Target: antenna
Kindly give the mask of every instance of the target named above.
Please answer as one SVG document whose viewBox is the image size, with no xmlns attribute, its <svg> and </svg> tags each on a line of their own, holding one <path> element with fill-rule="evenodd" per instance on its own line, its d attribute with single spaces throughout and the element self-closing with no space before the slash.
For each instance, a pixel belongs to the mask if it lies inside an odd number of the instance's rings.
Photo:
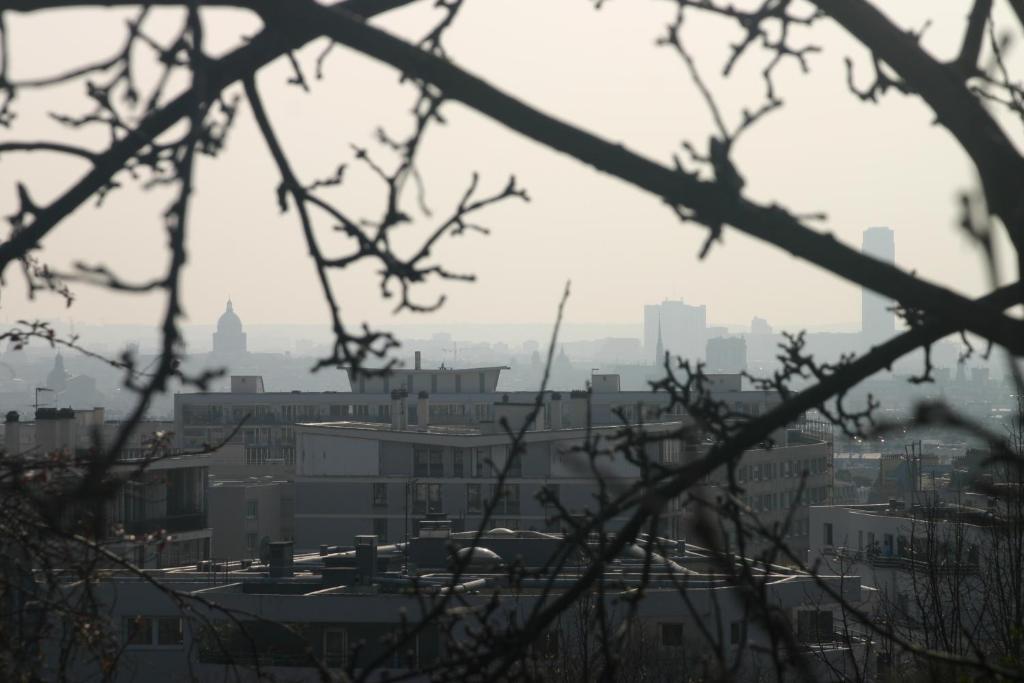
<svg viewBox="0 0 1024 683">
<path fill-rule="evenodd" d="M 35 400 L 33 406 L 35 410 L 39 410 L 39 396 L 40 392 L 48 392 L 56 394 L 57 393 L 55 390 L 45 387 L 36 387 L 35 390 Z"/>
</svg>

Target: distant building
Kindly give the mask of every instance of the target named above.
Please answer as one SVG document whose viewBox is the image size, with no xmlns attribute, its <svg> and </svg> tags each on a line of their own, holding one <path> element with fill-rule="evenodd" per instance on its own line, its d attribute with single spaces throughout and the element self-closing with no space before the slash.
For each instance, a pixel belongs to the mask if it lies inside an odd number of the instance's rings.
<svg viewBox="0 0 1024 683">
<path fill-rule="evenodd" d="M 74 375 L 66 369 L 62 354 L 58 352 L 54 360 L 54 366 L 47 375 L 45 388 L 52 392 L 45 397 L 47 403 L 66 406 L 79 405 L 93 405 L 99 401 L 96 390 L 96 380 L 88 375 Z"/>
<path fill-rule="evenodd" d="M 257 378 L 231 377 L 232 392 L 186 393 L 174 395 L 176 448 L 198 448 L 227 441 L 245 451 L 238 458 L 238 465 L 270 468 L 262 474 L 288 478 L 294 472 L 296 423 L 353 420 L 371 422 L 391 422 L 392 392 L 398 389 L 407 392 L 406 423 L 419 423 L 419 392 L 429 394 L 429 421 L 436 425 L 474 425 L 495 420 L 494 405 L 507 396 L 512 403 L 533 402 L 536 391 L 497 392 L 498 378 L 503 366 L 455 369 L 396 369 L 388 375 L 355 379 L 351 392 L 265 391 Z M 664 392 L 622 390 L 622 376 L 617 380 L 605 378 L 590 396 L 592 423 L 598 425 L 620 424 L 619 412 L 634 420 L 672 419 L 663 414 L 669 399 Z M 730 383 L 713 382 L 715 397 L 748 410 L 763 410 L 778 400 L 765 392 L 742 391 L 738 375 Z M 554 393 L 548 392 L 544 395 L 545 411 L 550 412 Z M 555 361 L 553 375 L 567 358 Z M 234 470 L 227 479 L 244 476 Z"/>
<path fill-rule="evenodd" d="M 691 306 L 680 300 L 667 300 L 659 304 L 652 304 L 644 306 L 644 348 L 649 357 L 656 353 L 659 330 L 665 350 L 675 356 L 680 356 L 686 359 L 698 359 L 703 357 L 707 335 L 707 313 L 706 306 Z"/>
<path fill-rule="evenodd" d="M 247 336 L 243 330 L 242 323 L 233 309 L 232 301 L 228 299 L 225 311 L 219 319 L 217 325 L 217 331 L 213 333 L 213 353 L 228 355 L 235 354 L 243 354 L 247 352 Z"/>
<path fill-rule="evenodd" d="M 751 334 L 756 335 L 770 335 L 774 333 L 772 328 L 765 319 L 758 317 L 753 317 L 751 324 Z"/>
<path fill-rule="evenodd" d="M 890 308 L 894 305 L 891 300 L 867 288 L 862 288 L 862 334 L 864 345 L 873 346 L 893 336 L 895 329 L 895 314 Z M 894 234 L 891 229 L 884 227 L 872 227 L 863 232 L 862 253 L 888 264 L 893 264 L 895 260 Z"/>
<path fill-rule="evenodd" d="M 746 341 L 741 337 L 717 337 L 708 340 L 706 350 L 706 357 L 705 366 L 707 372 L 732 374 L 745 371 L 747 367 L 747 348 Z"/>
<path fill-rule="evenodd" d="M 207 523 L 207 457 L 185 454 L 168 449 L 171 435 L 165 431 L 169 423 L 143 421 L 135 425 L 116 461 L 110 464 L 108 474 L 111 480 L 122 480 L 111 498 L 98 502 L 71 498 L 64 515 L 68 525 L 91 519 L 97 525 L 92 531 L 108 550 L 142 568 L 156 568 L 196 563 L 209 558 L 212 532 Z M 4 432 L 5 451 L 42 460 L 55 455 L 72 456 L 84 461 L 96 455 L 94 439 L 98 435 L 103 443 L 110 444 L 123 428 L 123 423 L 104 421 L 104 408 L 84 410 L 40 408 L 35 411 L 35 420 L 22 422 L 18 413 L 10 410 L 5 417 Z M 76 486 L 84 467 L 68 465 L 68 469 L 51 474 L 51 478 L 64 477 L 70 486 Z"/>
<path fill-rule="evenodd" d="M 261 550 L 270 541 L 291 540 L 293 533 L 294 484 L 286 481 L 218 481 L 212 482 L 207 492 L 209 513 L 209 524 L 212 530 L 213 557 L 218 561 L 233 561 L 259 558 Z"/>
<path fill-rule="evenodd" d="M 54 366 L 48 374 L 45 387 L 55 392 L 63 391 L 67 386 L 67 382 L 71 375 L 65 368 L 62 355 L 58 352 L 54 360 Z"/>
<path fill-rule="evenodd" d="M 493 502 L 491 523 L 501 528 L 559 531 L 556 510 L 539 497 L 542 488 L 553 494 L 570 514 L 592 514 L 597 488 L 591 462 L 581 447 L 587 438 L 601 437 L 611 444 L 620 438 L 619 427 L 598 423 L 587 412 L 597 398 L 622 395 L 614 392 L 573 392 L 567 397 L 552 393 L 547 412 L 539 412 L 524 435 L 524 450 L 509 465 L 502 482 L 496 473 L 509 461 L 509 440 L 501 424 L 504 419 L 514 431 L 531 415 L 533 403 L 503 401 L 493 404 L 493 421 L 461 425 L 403 421 L 405 396 L 395 391 L 392 422 L 336 421 L 295 425 L 296 443 L 295 506 L 295 548 L 314 551 L 320 543 L 338 543 L 350 535 L 371 533 L 392 543 L 414 533 L 417 522 L 432 515 L 448 515 L 457 530 L 478 528 L 484 511 Z M 805 423 L 775 434 L 773 448 L 747 450 L 738 462 L 736 476 L 744 485 L 744 502 L 766 524 L 787 524 L 786 535 L 793 549 L 806 549 L 808 505 L 828 501 L 831 476 L 832 433 L 815 424 Z M 700 456 L 703 445 L 688 446 L 669 436 L 653 445 L 647 457 L 665 467 L 678 467 Z M 637 480 L 638 465 L 619 454 L 601 459 L 598 469 L 611 488 Z M 680 538 L 699 520 L 676 501 L 667 505 L 660 520 L 664 534 Z M 715 470 L 702 484 L 703 495 L 712 501 L 726 482 L 727 472 Z M 681 427 L 682 421 L 646 422 L 649 433 L 671 435 Z M 431 398 L 424 393 L 418 398 L 420 415 L 430 415 Z M 760 414 L 759 406 L 735 402 L 735 410 L 751 415 Z M 713 382 L 737 386 L 730 376 L 713 376 Z M 607 522 L 613 530 L 622 519 Z M 747 549 L 758 543 L 749 539 Z"/>
</svg>

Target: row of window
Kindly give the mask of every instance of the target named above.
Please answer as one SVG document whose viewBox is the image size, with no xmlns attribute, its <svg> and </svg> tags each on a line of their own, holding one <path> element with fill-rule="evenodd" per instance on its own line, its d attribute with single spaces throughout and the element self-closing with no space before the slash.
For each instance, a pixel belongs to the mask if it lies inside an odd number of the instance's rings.
<svg viewBox="0 0 1024 683">
<path fill-rule="evenodd" d="M 777 463 L 764 463 L 740 466 L 737 470 L 737 477 L 740 482 L 772 480 L 778 478 L 797 478 L 802 476 L 805 471 L 810 475 L 822 474 L 828 472 L 829 462 L 828 455 L 816 458 L 799 459 Z"/>
<path fill-rule="evenodd" d="M 768 512 L 786 510 L 795 505 L 807 506 L 827 502 L 829 494 L 829 486 L 809 487 L 802 490 L 793 490 L 753 495 L 742 496 L 741 501 L 755 512 Z"/>
<path fill-rule="evenodd" d="M 450 474 L 451 478 L 480 477 L 493 477 L 506 470 L 507 463 L 507 476 L 514 477 L 522 477 L 522 467 L 521 458 L 515 457 L 511 463 L 507 462 L 508 449 L 504 447 L 471 448 L 452 448 Z M 414 449 L 413 460 L 413 477 L 442 478 L 446 476 L 446 471 L 442 448 L 419 446 Z"/>
<path fill-rule="evenodd" d="M 124 644 L 128 647 L 180 647 L 183 642 L 183 632 L 182 621 L 180 617 L 134 616 L 136 617 L 122 617 L 122 635 Z"/>
<path fill-rule="evenodd" d="M 498 485 L 465 484 L 465 509 L 467 513 L 481 513 L 488 501 L 496 501 L 493 514 L 519 514 L 521 497 L 520 484 L 505 484 L 499 488 Z M 437 513 L 443 512 L 442 484 L 432 483 L 414 483 L 411 489 L 412 512 L 416 514 Z M 373 507 L 389 507 L 388 483 L 375 483 L 371 486 Z M 545 485 L 549 496 L 557 500 L 560 494 L 559 485 Z"/>
</svg>

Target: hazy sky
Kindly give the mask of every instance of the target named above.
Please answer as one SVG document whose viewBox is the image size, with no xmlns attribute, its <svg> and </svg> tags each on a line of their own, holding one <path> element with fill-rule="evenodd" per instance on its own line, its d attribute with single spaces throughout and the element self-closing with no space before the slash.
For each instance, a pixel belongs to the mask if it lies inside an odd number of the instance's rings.
<svg viewBox="0 0 1024 683">
<path fill-rule="evenodd" d="M 449 125 L 431 130 L 421 162 L 433 216 L 402 230 L 410 246 L 450 211 L 475 170 L 489 193 L 514 173 L 533 198 L 529 204 L 512 201 L 479 216 L 492 235 L 469 235 L 445 242 L 434 252 L 449 269 L 478 274 L 477 284 L 444 284 L 449 303 L 429 322 L 541 322 L 550 320 L 565 279 L 573 280 L 569 321 L 639 323 L 642 305 L 672 296 L 707 305 L 713 323 L 745 323 L 758 314 L 777 327 L 853 323 L 859 319 L 859 291 L 815 267 L 730 229 L 704 262 L 696 258 L 705 232 L 682 224 L 658 199 L 529 141 L 456 103 L 443 109 Z M 862 229 L 878 224 L 895 229 L 898 265 L 972 295 L 986 289 L 982 261 L 957 231 L 956 194 L 973 183 L 965 156 L 916 99 L 890 93 L 880 106 L 862 103 L 846 89 L 843 57 L 854 56 L 862 85 L 871 77 L 867 56 L 827 19 L 807 39 L 824 47 L 805 76 L 790 62 L 778 71 L 777 84 L 786 105 L 741 140 L 736 157 L 752 197 L 803 212 L 825 211 L 829 219 L 819 226 L 858 248 Z M 672 16 L 672 3 L 655 0 L 609 0 L 599 12 L 586 0 L 469 0 L 446 44 L 456 62 L 533 105 L 667 164 L 685 138 L 705 148 L 710 120 L 677 55 L 654 44 Z M 323 305 L 294 213 L 280 215 L 275 202 L 276 172 L 245 105 L 225 151 L 218 159 L 202 158 L 198 170 L 184 301 L 189 323 L 213 323 L 229 295 L 246 323 L 326 323 Z M 344 49 L 335 49 L 311 95 L 285 84 L 290 72 L 282 62 L 260 72 L 259 82 L 274 122 L 303 181 L 330 175 L 339 163 L 351 163 L 344 185 L 330 195 L 352 214 L 373 218 L 383 200 L 382 186 L 352 161 L 351 143 L 376 149 L 372 131 L 381 122 L 396 134 L 407 131 L 414 90 L 399 83 L 394 71 Z M 151 278 L 165 267 L 162 215 L 170 194 L 121 189 L 100 208 L 84 207 L 45 241 L 46 261 L 65 269 L 72 261 L 107 262 L 126 277 Z M 10 17 L 14 75 L 49 74 L 88 55 L 104 56 L 122 39 L 124 12 L 97 10 Z M 137 324 L 155 321 L 163 309 L 155 297 L 116 296 L 79 286 L 72 310 L 50 296 L 27 304 L 17 271 L 9 270 L 0 318 L 71 317 L 78 321 Z M 738 38 L 733 25 L 692 15 L 684 36 L 734 126 L 742 107 L 760 103 L 762 54 L 752 52 L 732 80 L 719 79 L 727 42 Z M 15 208 L 15 181 L 24 181 L 40 203 L 79 177 L 85 166 L 53 156 L 8 154 L 0 160 L 0 214 L 9 215 Z M 933 16 L 923 44 L 943 58 L 951 55 L 969 3 L 920 0 L 882 3 L 904 26 L 918 28 Z M 350 322 L 425 322 L 406 313 L 393 321 L 370 267 L 337 277 L 343 312 Z M 86 111 L 78 88 L 48 96 L 26 91 L 16 101 L 20 119 L 3 137 L 32 139 L 63 132 L 45 117 L 48 110 Z M 409 37 L 422 35 L 434 15 L 425 1 L 381 19 L 378 24 Z M 211 32 L 220 50 L 259 25 L 243 13 L 220 11 Z M 310 79 L 321 42 L 298 54 Z M 324 224 L 325 246 L 334 254 L 346 247 Z M 423 302 L 441 290 L 422 287 Z"/>
</svg>

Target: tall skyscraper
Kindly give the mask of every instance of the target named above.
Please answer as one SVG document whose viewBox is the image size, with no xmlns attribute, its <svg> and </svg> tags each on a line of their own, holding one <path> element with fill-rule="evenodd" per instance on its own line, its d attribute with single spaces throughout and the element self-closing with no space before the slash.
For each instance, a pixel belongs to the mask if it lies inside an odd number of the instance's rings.
<svg viewBox="0 0 1024 683">
<path fill-rule="evenodd" d="M 695 306 L 687 305 L 681 300 L 666 300 L 660 304 L 644 305 L 644 348 L 649 357 L 657 356 L 658 340 L 662 339 L 662 348 L 673 355 L 689 359 L 703 359 L 707 337 L 707 313 L 705 305 Z"/>
<path fill-rule="evenodd" d="M 864 287 L 862 291 L 862 336 L 866 345 L 875 345 L 893 336 L 895 332 L 895 313 L 891 309 L 895 302 Z M 892 265 L 895 261 L 894 231 L 886 227 L 872 227 L 863 232 L 862 253 Z"/>
</svg>

